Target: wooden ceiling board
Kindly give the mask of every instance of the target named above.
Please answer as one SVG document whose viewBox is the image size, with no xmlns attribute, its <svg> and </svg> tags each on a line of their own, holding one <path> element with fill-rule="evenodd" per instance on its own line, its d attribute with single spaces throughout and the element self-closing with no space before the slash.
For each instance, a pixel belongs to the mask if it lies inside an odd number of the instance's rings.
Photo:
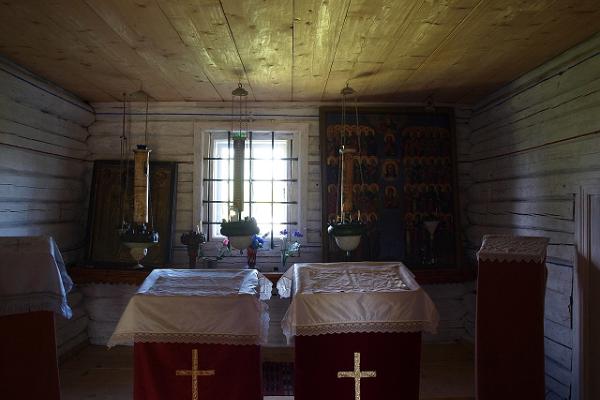
<svg viewBox="0 0 600 400">
<path fill-rule="evenodd" d="M 184 100 L 193 100 L 200 97 L 209 101 L 222 100 L 213 86 L 208 80 L 193 53 L 189 51 L 167 18 L 154 0 L 85 0 L 121 38 L 152 66 L 162 73 L 164 79 L 174 87 Z"/>
<path fill-rule="evenodd" d="M 296 0 L 294 13 L 293 68 L 293 85 L 292 100 L 311 101 L 317 101 L 321 100 L 322 91 L 326 84 L 340 38 L 340 34 L 350 5 L 350 0 Z"/>
<path fill-rule="evenodd" d="M 81 89 L 80 93 L 110 101 L 116 100 L 107 87 L 122 87 L 127 88 L 131 86 L 131 82 L 115 73 L 110 65 L 105 64 L 86 44 L 80 42 L 77 37 L 69 34 L 56 26 L 46 13 L 31 10 L 24 2 L 16 0 L 7 0 L 2 3 L 0 15 L 0 26 L 2 30 L 0 37 L 0 48 L 3 54 L 7 55 L 13 61 L 25 66 L 38 75 L 46 77 L 51 74 L 52 81 L 63 87 L 72 86 L 74 81 Z M 110 81 L 104 86 L 98 81 L 104 77 Z M 19 21 L 19 30 L 13 28 L 15 21 Z"/>
<path fill-rule="evenodd" d="M 221 0 L 238 52 L 242 60 L 249 85 L 256 100 L 290 100 L 292 87 L 292 30 L 293 13 L 292 0 L 266 0 L 258 1 L 236 0 Z"/>
<path fill-rule="evenodd" d="M 130 93 L 142 89 L 154 98 L 175 99 L 181 98 L 176 90 L 163 78 L 161 73 L 155 70 L 128 45 L 112 29 L 108 29 L 104 21 L 86 4 L 80 1 L 74 2 L 70 0 L 54 0 L 44 2 L 51 19 L 64 30 L 79 37 L 83 41 L 97 54 L 111 65 L 125 77 L 129 78 L 133 83 L 132 87 L 119 87 L 115 93 L 110 93 L 115 97 L 121 99 L 123 93 Z M 68 8 L 71 12 L 63 13 Z"/>
<path fill-rule="evenodd" d="M 445 41 L 408 80 L 398 87 L 397 97 L 401 97 L 402 90 L 412 94 L 417 90 L 432 93 L 437 100 L 443 102 L 448 100 L 469 103 L 510 81 L 541 64 L 540 60 L 549 59 L 588 37 L 598 30 L 598 20 L 594 21 L 592 14 L 584 16 L 577 11 L 568 12 L 564 7 L 565 2 L 552 0 L 525 2 L 514 0 L 504 0 L 501 8 L 497 2 L 485 1 L 467 16 L 460 29 L 456 29 Z M 565 25 L 559 21 L 577 12 L 579 19 L 586 19 L 589 23 L 587 27 L 581 27 L 578 32 L 565 31 Z M 563 33 L 562 39 L 550 42 L 541 38 L 534 42 L 528 40 L 532 33 L 541 28 Z M 544 57 L 539 57 L 545 49 L 553 49 Z"/>
<path fill-rule="evenodd" d="M 391 48 L 391 43 L 395 42 L 398 32 L 402 30 L 410 11 L 418 2 L 410 0 L 405 1 L 393 0 L 356 0 L 351 3 L 341 34 L 340 40 L 335 52 L 335 57 L 328 80 L 323 92 L 322 100 L 333 100 L 339 98 L 341 89 L 345 86 L 347 81 L 351 81 L 353 88 L 363 95 L 368 96 L 364 91 L 368 79 L 376 74 Z"/>
<path fill-rule="evenodd" d="M 397 36 L 393 47 L 388 51 L 387 56 L 378 73 L 370 79 L 365 90 L 366 96 L 384 96 L 392 99 L 398 96 L 397 89 L 406 82 L 453 32 L 481 1 L 479 0 L 452 0 L 440 4 L 423 0 L 413 9 L 405 28 Z M 420 93 L 418 89 L 408 95 L 411 101 L 423 101 L 431 94 L 424 91 Z"/>
<path fill-rule="evenodd" d="M 242 82 L 250 94 L 251 98 L 254 98 L 248 83 L 240 57 L 231 36 L 223 10 L 219 1 L 203 1 L 159 0 L 158 4 L 171 23 L 185 45 L 195 56 L 207 77 L 219 94 L 221 99 L 226 100 L 230 99 L 232 90 L 236 88 L 238 81 Z"/>
<path fill-rule="evenodd" d="M 43 3 L 44 10 L 57 26 L 85 43 L 90 50 L 99 58 L 101 62 L 110 65 L 113 70 L 125 79 L 129 80 L 131 84 L 127 86 L 116 86 L 110 95 L 120 100 L 123 93 L 130 93 L 141 89 L 143 81 L 145 91 L 158 98 L 178 98 L 177 92 L 164 80 L 160 74 L 152 68 L 112 30 L 106 28 L 106 24 L 89 6 L 82 2 L 74 2 L 70 0 L 51 0 Z M 62 12 L 66 8 L 70 9 L 69 13 Z M 102 84 L 103 79 L 96 82 Z"/>
<path fill-rule="evenodd" d="M 0 39 L 0 53 L 19 65 L 27 65 L 28 70 L 39 76 L 52 76 L 51 81 L 55 84 L 64 88 L 70 87 L 72 89 L 76 87 L 81 88 L 76 94 L 82 98 L 92 99 L 96 98 L 100 101 L 114 101 L 113 97 L 101 89 L 94 86 L 91 81 L 87 81 L 78 74 L 69 73 L 69 69 L 78 68 L 63 61 L 48 58 L 37 52 L 32 44 L 23 41 L 15 42 L 13 40 L 9 46 L 4 45 Z M 12 34 L 12 30 L 7 28 L 0 21 L 0 37 L 8 37 Z"/>
<path fill-rule="evenodd" d="M 457 43 L 456 37 L 464 35 L 468 32 L 474 31 L 480 34 L 486 30 L 473 27 L 479 23 L 487 26 L 488 22 L 483 20 L 490 17 L 486 12 L 486 6 L 492 2 L 486 1 L 471 3 L 471 7 L 465 8 L 460 7 L 447 10 L 455 16 L 443 34 L 438 37 L 439 41 L 422 62 L 409 75 L 404 81 L 399 81 L 393 88 L 395 92 L 394 97 L 405 98 L 418 96 L 422 102 L 427 96 L 433 96 L 438 101 L 442 101 L 436 92 L 441 88 L 435 85 L 449 86 L 453 86 L 459 76 L 450 79 L 446 78 L 449 71 L 456 75 L 461 71 L 457 68 L 465 57 L 473 57 L 476 61 L 475 66 L 485 52 L 486 44 L 478 37 L 474 37 L 472 42 L 463 42 L 464 46 L 449 46 L 449 43 Z M 472 49 L 478 49 L 475 53 Z"/>
<path fill-rule="evenodd" d="M 97 102 L 120 100 L 123 92 L 131 93 L 141 89 L 159 101 L 230 101 L 232 91 L 240 80 L 250 93 L 249 99 L 259 101 L 318 101 L 337 100 L 347 81 L 358 91 L 359 99 L 367 101 L 423 101 L 432 94 L 435 102 L 472 103 L 600 31 L 600 2 L 596 0 L 170 0 L 58 0 L 36 1 L 4 0 L 0 5 L 0 54 L 89 101 Z"/>
</svg>

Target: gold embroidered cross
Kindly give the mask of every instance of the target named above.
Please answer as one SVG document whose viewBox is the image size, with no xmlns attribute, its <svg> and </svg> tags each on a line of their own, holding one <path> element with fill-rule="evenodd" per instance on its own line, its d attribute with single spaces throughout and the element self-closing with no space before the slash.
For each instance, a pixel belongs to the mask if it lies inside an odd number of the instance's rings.
<svg viewBox="0 0 600 400">
<path fill-rule="evenodd" d="M 192 380 L 192 400 L 198 400 L 198 385 L 197 376 L 210 376 L 215 375 L 215 370 L 198 370 L 198 350 L 193 348 L 192 353 L 192 370 L 176 370 L 176 376 L 191 376 Z"/>
<path fill-rule="evenodd" d="M 355 382 L 355 400 L 360 400 L 360 379 L 365 378 L 376 377 L 376 371 L 360 371 L 360 353 L 356 352 L 354 354 L 354 371 L 337 371 L 337 378 L 354 378 Z"/>
</svg>

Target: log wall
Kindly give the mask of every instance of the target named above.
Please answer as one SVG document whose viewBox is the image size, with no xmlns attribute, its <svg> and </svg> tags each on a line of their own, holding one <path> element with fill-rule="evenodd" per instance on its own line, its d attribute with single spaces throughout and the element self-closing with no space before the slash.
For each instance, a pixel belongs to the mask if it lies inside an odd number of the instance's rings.
<svg viewBox="0 0 600 400">
<path fill-rule="evenodd" d="M 80 256 L 85 242 L 85 228 L 91 168 L 91 164 L 88 160 L 87 128 L 94 120 L 93 109 L 72 95 L 53 85 L 45 82 L 5 60 L 0 59 L 0 236 L 50 235 L 54 237 L 66 262 L 76 261 Z"/>
<path fill-rule="evenodd" d="M 178 165 L 178 180 L 177 184 L 175 233 L 172 240 L 172 263 L 176 265 L 187 265 L 186 248 L 180 242 L 181 234 L 192 229 L 198 224 L 199 214 L 194 210 L 198 195 L 194 193 L 195 178 L 199 188 L 201 183 L 200 168 L 194 164 L 202 161 L 198 155 L 202 131 L 213 125 L 217 129 L 231 129 L 229 118 L 232 106 L 228 103 L 172 103 L 150 103 L 148 123 L 149 145 L 152 150 L 151 161 L 175 161 Z M 254 117 L 252 128 L 256 130 L 262 128 L 275 130 L 290 127 L 302 127 L 307 149 L 307 170 L 299 173 L 307 188 L 307 206 L 305 238 L 300 257 L 292 260 L 306 262 L 320 260 L 321 226 L 320 203 L 320 163 L 318 129 L 318 106 L 269 104 L 251 105 L 250 110 Z M 89 146 L 92 160 L 119 159 L 119 138 L 121 134 L 123 106 L 117 103 L 94 103 L 98 120 L 90 128 Z M 126 124 L 131 146 L 143 142 L 145 126 L 145 104 L 133 103 L 127 108 Z M 279 265 L 279 251 L 260 250 L 258 261 L 262 270 L 270 270 Z M 246 257 L 234 254 L 218 262 L 218 267 L 239 267 L 246 265 Z M 214 242 L 204 245 L 204 254 L 213 258 L 221 244 Z"/>
<path fill-rule="evenodd" d="M 72 95 L 3 59 L 0 59 L 0 236 L 48 235 L 54 237 L 66 263 L 81 260 L 85 246 L 85 232 L 91 168 L 91 164 L 88 160 L 87 128 L 94 120 L 93 108 Z M 81 293 L 75 289 L 67 298 L 73 310 L 73 318 L 69 320 L 56 316 L 56 334 L 58 354 L 61 359 L 87 342 L 87 328 L 88 318 L 83 307 Z"/>
<path fill-rule="evenodd" d="M 488 233 L 504 233 L 549 237 L 545 322 L 546 374 L 547 399 L 571 399 L 573 380 L 572 374 L 573 340 L 571 307 L 573 292 L 573 268 L 575 260 L 575 211 L 574 196 L 582 182 L 600 178 L 600 117 L 600 34 L 596 36 L 529 73 L 485 99 L 474 107 L 470 121 L 471 132 L 466 144 L 468 157 L 461 164 L 461 170 L 469 172 L 464 175 L 463 183 L 466 189 L 466 225 L 467 251 L 472 258 L 481 241 L 482 235 Z"/>
</svg>

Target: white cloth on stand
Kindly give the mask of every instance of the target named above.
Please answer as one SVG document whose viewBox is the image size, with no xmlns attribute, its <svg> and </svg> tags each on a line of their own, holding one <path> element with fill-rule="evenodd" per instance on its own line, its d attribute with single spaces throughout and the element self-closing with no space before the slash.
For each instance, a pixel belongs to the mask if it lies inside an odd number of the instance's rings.
<svg viewBox="0 0 600 400">
<path fill-rule="evenodd" d="M 72 288 L 73 284 L 67 273 L 64 262 L 57 245 L 52 237 L 42 236 L 34 236 L 32 237 L 0 237 L 0 316 L 38 311 L 52 311 L 67 318 L 71 318 L 72 311 L 67 302 L 67 294 Z"/>
<path fill-rule="evenodd" d="M 535 237 L 504 235 L 484 235 L 482 245 L 477 254 L 478 260 L 483 261 L 510 262 L 530 262 L 541 263 L 545 261 L 549 239 L 545 237 Z"/>
<path fill-rule="evenodd" d="M 411 332 L 426 331 L 435 333 L 439 319 L 439 315 L 431 299 L 416 282 L 412 273 L 401 263 L 358 262 L 360 263 L 296 264 L 287 270 L 276 284 L 281 297 L 289 297 L 293 294 L 292 302 L 282 322 L 283 331 L 289 341 L 295 335 L 314 335 L 338 333 L 377 332 Z"/>
<path fill-rule="evenodd" d="M 129 302 L 108 344 L 109 348 L 118 344 L 131 344 L 135 342 L 198 343 L 243 344 L 259 344 L 267 341 L 269 319 L 267 305 L 261 300 L 267 300 L 271 297 L 272 283 L 256 270 L 190 270 L 156 269 L 146 279 L 138 291 Z"/>
</svg>

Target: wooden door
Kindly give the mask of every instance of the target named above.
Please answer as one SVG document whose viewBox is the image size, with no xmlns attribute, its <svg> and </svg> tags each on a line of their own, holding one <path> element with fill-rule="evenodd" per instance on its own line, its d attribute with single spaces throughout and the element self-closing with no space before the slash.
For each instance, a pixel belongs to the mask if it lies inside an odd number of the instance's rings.
<svg viewBox="0 0 600 400">
<path fill-rule="evenodd" d="M 600 185 L 582 186 L 578 203 L 578 260 L 575 275 L 575 291 L 574 330 L 575 348 L 573 364 L 574 368 L 574 398 L 585 400 L 600 399 L 600 341 L 596 338 L 600 338 L 600 273 Z"/>
</svg>

